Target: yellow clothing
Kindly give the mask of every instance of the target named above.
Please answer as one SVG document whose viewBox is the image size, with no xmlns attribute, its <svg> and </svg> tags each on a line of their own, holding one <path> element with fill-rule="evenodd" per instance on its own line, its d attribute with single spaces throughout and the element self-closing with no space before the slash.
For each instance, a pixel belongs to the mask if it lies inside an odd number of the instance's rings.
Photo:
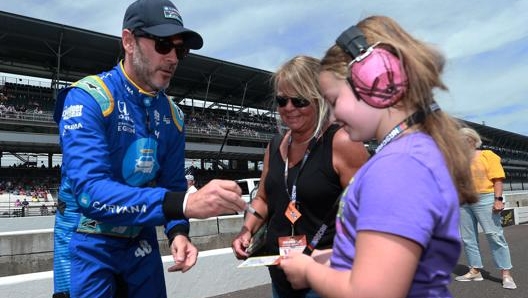
<svg viewBox="0 0 528 298">
<path fill-rule="evenodd" d="M 499 156 L 490 150 L 483 150 L 481 151 L 477 151 L 473 159 L 471 167 L 472 175 L 476 189 L 478 193 L 494 193 L 493 179 L 505 179 L 505 173 L 503 168 L 501 164 L 501 160 Z"/>
</svg>

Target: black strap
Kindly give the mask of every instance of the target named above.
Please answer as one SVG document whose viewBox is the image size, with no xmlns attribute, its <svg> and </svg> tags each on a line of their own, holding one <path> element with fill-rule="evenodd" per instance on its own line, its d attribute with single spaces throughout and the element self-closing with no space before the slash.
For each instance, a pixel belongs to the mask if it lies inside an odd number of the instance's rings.
<svg viewBox="0 0 528 298">
<path fill-rule="evenodd" d="M 306 246 L 303 252 L 304 254 L 311 255 L 313 251 L 314 250 L 321 239 L 326 232 L 329 226 L 327 223 L 333 220 L 335 221 L 336 220 L 336 216 L 334 215 L 334 211 L 337 212 L 336 208 L 337 209 L 341 200 L 341 199 L 343 192 L 342 193 L 342 194 L 337 198 L 329 212 L 328 212 L 324 218 L 323 223 L 319 228 L 310 242 Z"/>
</svg>

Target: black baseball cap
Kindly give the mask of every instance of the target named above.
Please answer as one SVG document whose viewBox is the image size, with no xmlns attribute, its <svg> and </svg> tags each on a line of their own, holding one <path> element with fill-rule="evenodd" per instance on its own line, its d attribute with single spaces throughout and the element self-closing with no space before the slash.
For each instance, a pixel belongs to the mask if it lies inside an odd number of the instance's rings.
<svg viewBox="0 0 528 298">
<path fill-rule="evenodd" d="M 175 35 L 182 35 L 185 46 L 191 49 L 200 49 L 203 45 L 203 39 L 198 33 L 184 27 L 182 18 L 178 10 L 172 2 L 168 0 L 137 0 L 128 7 L 125 14 L 123 22 L 123 29 L 128 29 L 133 31 L 138 29 L 154 36 L 161 37 L 167 37 Z"/>
</svg>

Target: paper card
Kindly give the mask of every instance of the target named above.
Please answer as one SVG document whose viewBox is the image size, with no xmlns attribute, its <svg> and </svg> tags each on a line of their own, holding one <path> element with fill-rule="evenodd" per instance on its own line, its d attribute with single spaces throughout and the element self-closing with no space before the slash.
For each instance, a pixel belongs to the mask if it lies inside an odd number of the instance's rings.
<svg viewBox="0 0 528 298">
<path fill-rule="evenodd" d="M 283 256 L 287 254 L 291 251 L 296 251 L 303 252 L 307 244 L 306 237 L 305 235 L 298 235 L 294 236 L 290 236 L 280 237 L 278 238 L 279 250 L 281 256 Z"/>
<path fill-rule="evenodd" d="M 271 256 L 251 257 L 245 260 L 244 262 L 237 266 L 237 268 L 248 268 L 255 267 L 266 266 L 279 265 L 281 256 L 279 255 L 273 255 Z"/>
</svg>

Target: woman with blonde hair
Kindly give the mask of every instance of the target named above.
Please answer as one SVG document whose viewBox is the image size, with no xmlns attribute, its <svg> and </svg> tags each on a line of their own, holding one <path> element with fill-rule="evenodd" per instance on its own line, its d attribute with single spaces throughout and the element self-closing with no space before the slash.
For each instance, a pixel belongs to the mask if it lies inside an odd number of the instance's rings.
<svg viewBox="0 0 528 298">
<path fill-rule="evenodd" d="M 340 194 L 357 171 L 368 159 L 368 154 L 362 142 L 354 142 L 349 139 L 345 130 L 339 125 L 332 123 L 331 110 L 319 91 L 317 80 L 321 62 L 315 58 L 301 55 L 288 60 L 274 73 L 273 78 L 277 108 L 282 126 L 287 128 L 285 132 L 277 134 L 270 142 L 264 156 L 263 168 L 257 193 L 251 204 L 256 211 L 263 216 L 264 220 L 248 215 L 240 232 L 231 244 L 237 258 L 245 260 L 250 254 L 247 249 L 251 240 L 259 228 L 265 224 L 267 232 L 264 250 L 266 254 L 277 255 L 289 249 L 304 249 L 310 243 L 315 255 L 320 254 L 322 250 L 332 248 L 335 231 L 335 220 Z M 272 283 L 272 298 L 313 298 L 319 296 L 309 288 L 293 289 L 281 269 L 276 266 L 270 266 L 269 271 Z M 325 225 L 325 231 L 320 230 Z"/>
<path fill-rule="evenodd" d="M 479 201 L 474 204 L 465 204 L 461 207 L 460 230 L 466 256 L 470 269 L 466 274 L 456 277 L 456 281 L 480 281 L 484 280 L 479 269 L 483 268 L 478 238 L 478 223 L 482 228 L 488 241 L 493 259 L 497 268 L 501 270 L 503 289 L 516 289 L 516 285 L 510 273 L 512 266 L 509 247 L 504 236 L 500 212 L 504 209 L 503 190 L 503 181 L 505 174 L 500 157 L 491 150 L 481 150 L 482 141 L 478 133 L 473 129 L 466 127 L 460 129 L 460 133 L 471 148 L 473 153 L 473 158 L 471 166 L 472 175 L 476 190 L 479 196 Z"/>
</svg>

